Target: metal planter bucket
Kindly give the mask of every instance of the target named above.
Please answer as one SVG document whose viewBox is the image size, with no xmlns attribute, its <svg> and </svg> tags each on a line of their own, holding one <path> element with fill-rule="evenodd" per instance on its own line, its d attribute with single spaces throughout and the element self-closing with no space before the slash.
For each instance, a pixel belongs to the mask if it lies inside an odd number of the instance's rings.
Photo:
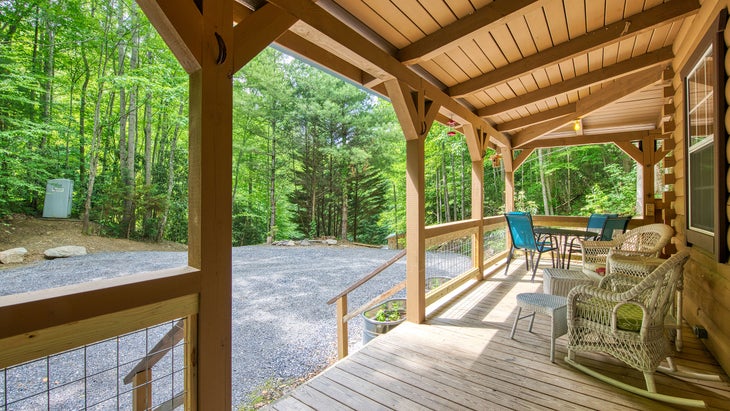
<svg viewBox="0 0 730 411">
<path fill-rule="evenodd" d="M 376 337 L 389 331 L 401 323 L 405 321 L 406 303 L 406 299 L 390 299 L 377 306 L 371 308 L 363 313 L 362 316 L 364 324 L 363 329 L 363 344 L 367 343 Z M 390 311 L 395 310 L 401 314 L 401 318 L 393 321 L 377 321 L 375 318 L 380 310 Z"/>
</svg>

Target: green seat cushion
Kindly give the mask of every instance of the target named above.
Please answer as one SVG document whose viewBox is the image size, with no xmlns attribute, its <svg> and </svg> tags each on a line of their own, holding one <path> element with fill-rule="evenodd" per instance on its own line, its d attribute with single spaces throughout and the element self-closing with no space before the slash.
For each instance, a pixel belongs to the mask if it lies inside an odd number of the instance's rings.
<svg viewBox="0 0 730 411">
<path fill-rule="evenodd" d="M 640 331 L 642 324 L 642 310 L 638 305 L 632 304 L 625 304 L 620 307 L 617 312 L 617 328 L 623 330 L 636 332 Z"/>
<path fill-rule="evenodd" d="M 642 325 L 642 310 L 637 304 L 623 304 L 617 311 L 617 328 L 624 331 L 639 332 Z M 591 307 L 593 298 L 592 298 L 578 305 L 578 315 L 588 319 L 597 314 L 591 314 Z M 597 304 L 601 300 L 595 299 Z M 599 319 L 593 318 L 594 321 Z"/>
</svg>

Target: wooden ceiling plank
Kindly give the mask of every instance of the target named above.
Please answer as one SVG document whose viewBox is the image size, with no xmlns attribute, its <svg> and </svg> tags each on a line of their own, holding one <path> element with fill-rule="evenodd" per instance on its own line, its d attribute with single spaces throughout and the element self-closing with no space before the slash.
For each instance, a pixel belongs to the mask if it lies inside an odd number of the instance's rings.
<svg viewBox="0 0 730 411">
<path fill-rule="evenodd" d="M 698 2 L 694 1 L 672 1 L 653 8 L 641 13 L 622 20 L 555 46 L 540 53 L 525 58 L 515 63 L 494 70 L 460 84 L 449 87 L 448 92 L 450 96 L 460 96 L 471 93 L 520 76 L 537 68 L 549 66 L 573 57 L 578 54 L 585 53 L 618 41 L 635 36 L 640 33 L 696 13 L 700 6 Z"/>
<path fill-rule="evenodd" d="M 560 117 L 569 116 L 575 119 L 576 103 L 568 104 L 568 105 L 545 111 L 525 117 L 495 125 L 498 131 L 505 132 L 526 127 Z"/>
<path fill-rule="evenodd" d="M 582 145 L 605 144 L 617 142 L 624 142 L 630 145 L 630 142 L 640 140 L 649 135 L 649 131 L 633 131 L 631 132 L 610 133 L 590 135 L 585 135 L 578 137 L 565 137 L 536 140 L 522 147 L 526 149 L 531 148 L 541 148 L 562 147 Z"/>
<path fill-rule="evenodd" d="M 538 52 L 549 48 L 553 45 L 543 9 L 539 9 L 526 13 L 524 17 L 533 41 L 536 47 Z"/>
<path fill-rule="evenodd" d="M 570 40 L 568 32 L 567 23 L 565 17 L 565 11 L 562 0 L 548 3 L 543 7 L 548 26 L 552 42 L 552 46 L 566 42 Z"/>
<path fill-rule="evenodd" d="M 399 9 L 394 4 L 389 1 L 377 0 L 365 0 L 366 4 L 379 15 L 381 19 L 388 23 L 395 30 L 396 30 L 410 43 L 423 36 L 423 33 L 420 28 Z"/>
<path fill-rule="evenodd" d="M 538 52 L 534 41 L 531 34 L 531 30 L 528 26 L 525 18 L 522 16 L 512 20 L 507 23 L 507 27 L 512 35 L 522 56 L 532 55 Z"/>
<path fill-rule="evenodd" d="M 410 44 L 410 41 L 401 33 L 389 24 L 368 5 L 361 1 L 354 2 L 350 1 L 346 1 L 347 6 L 346 9 L 358 20 L 362 22 L 364 26 L 370 28 L 384 39 L 397 48 Z M 339 7 L 343 7 L 341 4 Z"/>
<path fill-rule="evenodd" d="M 426 36 L 399 50 L 398 59 L 403 63 L 411 65 L 434 57 L 456 47 L 462 42 L 472 38 L 478 33 L 487 32 L 503 24 L 514 16 L 530 10 L 534 7 L 538 7 L 545 0 L 513 0 L 508 2 L 502 1 L 495 1 L 441 29 Z"/>
<path fill-rule="evenodd" d="M 455 120 L 461 123 L 469 123 L 487 132 L 494 143 L 504 147 L 510 147 L 511 143 L 509 139 L 487 122 L 475 114 L 469 109 L 447 95 L 439 88 L 428 82 L 388 53 L 375 45 L 350 27 L 327 12 L 319 6 L 308 0 L 270 0 L 270 2 L 288 12 L 304 23 L 304 27 L 297 27 L 300 23 L 294 25 L 305 37 L 312 36 L 323 42 L 337 43 L 345 50 L 361 58 L 368 67 L 367 72 L 385 81 L 390 80 L 394 77 L 416 89 L 424 91 L 427 97 L 435 104 L 441 107 L 453 114 Z"/>
<path fill-rule="evenodd" d="M 617 21 L 621 20 L 624 16 L 624 11 L 626 0 L 606 0 L 605 9 L 605 19 L 604 24 L 606 24 Z"/>
<path fill-rule="evenodd" d="M 233 54 L 234 62 L 233 70 L 236 72 L 240 69 L 282 34 L 286 32 L 293 24 L 297 22 L 296 18 L 285 12 L 273 5 L 267 3 L 256 11 L 248 16 L 233 28 L 234 44 Z"/>
<path fill-rule="evenodd" d="M 418 0 L 397 0 L 392 3 L 406 16 L 416 24 L 422 33 L 431 33 L 441 29 L 440 25 Z"/>
<path fill-rule="evenodd" d="M 138 4 L 187 73 L 192 73 L 201 69 L 203 26 L 203 20 L 200 12 L 192 1 L 165 0 L 137 0 Z"/>
<path fill-rule="evenodd" d="M 583 117 L 600 108 L 660 80 L 664 67 L 658 66 L 615 80 L 612 86 L 604 88 L 601 93 L 594 94 L 577 102 L 575 117 Z M 562 118 L 561 118 L 534 126 L 524 130 L 512 138 L 513 148 L 517 148 L 541 136 L 559 128 L 568 123 Z"/>
<path fill-rule="evenodd" d="M 569 37 L 572 39 L 582 36 L 587 33 L 586 26 L 586 17 L 585 2 L 582 0 L 563 0 L 566 14 L 565 17 L 567 21 Z"/>
<path fill-rule="evenodd" d="M 508 64 L 522 59 L 523 57 L 522 53 L 514 39 L 512 34 L 506 25 L 502 25 L 494 28 L 490 33 L 494 39 L 499 49 L 506 59 Z"/>
<path fill-rule="evenodd" d="M 673 58 L 672 47 L 666 47 L 660 50 L 630 59 L 623 62 L 611 65 L 599 70 L 573 78 L 533 92 L 521 95 L 515 98 L 482 108 L 476 112 L 480 116 L 489 116 L 521 106 L 530 104 L 553 96 L 615 79 L 622 76 L 632 74 L 646 68 L 668 63 Z"/>
<path fill-rule="evenodd" d="M 585 2 L 585 7 L 586 31 L 593 31 L 597 29 L 606 25 L 606 21 L 605 17 L 606 11 L 606 0 L 593 0 Z"/>
<path fill-rule="evenodd" d="M 487 71 L 493 70 L 495 68 L 486 56 L 481 48 L 473 41 L 462 43 L 459 47 L 465 55 L 467 55 L 480 71 L 480 75 Z M 419 65 L 424 66 L 427 62 L 424 61 Z"/>
</svg>

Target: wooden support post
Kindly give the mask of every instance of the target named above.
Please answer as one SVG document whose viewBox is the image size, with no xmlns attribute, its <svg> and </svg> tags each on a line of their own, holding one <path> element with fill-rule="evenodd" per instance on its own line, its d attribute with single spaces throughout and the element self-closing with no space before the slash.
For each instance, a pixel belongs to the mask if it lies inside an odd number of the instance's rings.
<svg viewBox="0 0 730 411">
<path fill-rule="evenodd" d="M 654 193 L 654 179 L 655 175 L 654 168 L 654 155 L 655 149 L 654 138 L 652 135 L 648 135 L 642 139 L 642 143 L 643 161 L 639 163 L 642 167 L 642 189 L 643 193 L 640 204 L 642 218 L 654 221 L 655 210 Z"/>
<path fill-rule="evenodd" d="M 224 2 L 205 2 L 203 17 L 203 50 L 200 70 L 190 74 L 189 137 L 189 241 L 188 264 L 201 270 L 197 363 L 197 409 L 231 410 L 231 350 L 232 298 L 231 288 L 232 206 L 231 196 L 232 174 L 232 86 L 233 60 L 231 52 L 233 42 L 231 4 Z"/>
<path fill-rule="evenodd" d="M 347 312 L 347 295 L 342 295 L 337 301 L 336 315 L 337 321 L 337 334 L 338 354 L 338 358 L 341 359 L 345 358 L 348 354 L 348 325 L 345 319 Z"/>
<path fill-rule="evenodd" d="M 413 91 L 407 84 L 396 79 L 392 79 L 385 82 L 386 89 L 406 139 L 406 247 L 407 251 L 406 262 L 406 297 L 407 321 L 422 323 L 425 319 L 426 302 L 425 297 L 425 155 L 425 139 L 438 112 L 439 105 L 427 99 L 425 89 Z"/>
<path fill-rule="evenodd" d="M 152 399 L 152 369 L 146 369 L 134 375 L 133 380 L 133 411 L 142 411 L 150 409 L 152 405 L 151 401 Z"/>
<path fill-rule="evenodd" d="M 198 329 L 198 314 L 187 316 L 184 321 L 185 333 L 185 347 L 184 351 L 185 373 L 185 411 L 194 411 L 198 409 L 197 404 L 197 351 Z"/>
<path fill-rule="evenodd" d="M 478 269 L 476 276 L 476 280 L 482 280 L 484 272 L 484 240 L 483 217 L 483 202 L 484 162 L 480 159 L 477 161 L 472 161 L 472 190 L 471 203 L 472 213 L 471 218 L 479 221 L 478 229 L 472 241 L 472 253 L 473 267 Z"/>
</svg>

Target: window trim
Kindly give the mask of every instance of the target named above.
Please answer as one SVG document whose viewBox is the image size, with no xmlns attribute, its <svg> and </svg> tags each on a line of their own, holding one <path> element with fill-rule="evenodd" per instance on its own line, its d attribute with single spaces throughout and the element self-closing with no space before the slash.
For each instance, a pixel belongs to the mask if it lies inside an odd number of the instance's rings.
<svg viewBox="0 0 730 411">
<path fill-rule="evenodd" d="M 686 160 L 684 165 L 685 177 L 685 233 L 687 244 L 691 246 L 696 246 L 714 254 L 716 261 L 726 262 L 728 254 L 727 241 L 728 224 L 727 215 L 728 189 L 726 185 L 728 165 L 726 155 L 727 137 L 724 118 L 727 108 L 724 96 L 727 77 L 724 65 L 726 49 L 723 35 L 727 20 L 727 11 L 723 10 L 695 49 L 690 58 L 685 64 L 681 72 L 683 90 L 684 140 L 684 152 Z M 714 149 L 714 213 L 714 233 L 710 234 L 700 230 L 690 229 L 690 220 L 691 212 L 689 183 L 690 179 L 689 161 L 690 151 L 689 145 L 690 141 L 689 106 L 687 77 L 696 67 L 711 45 L 716 76 L 713 95 L 714 123 L 715 130 L 713 139 Z"/>
</svg>

